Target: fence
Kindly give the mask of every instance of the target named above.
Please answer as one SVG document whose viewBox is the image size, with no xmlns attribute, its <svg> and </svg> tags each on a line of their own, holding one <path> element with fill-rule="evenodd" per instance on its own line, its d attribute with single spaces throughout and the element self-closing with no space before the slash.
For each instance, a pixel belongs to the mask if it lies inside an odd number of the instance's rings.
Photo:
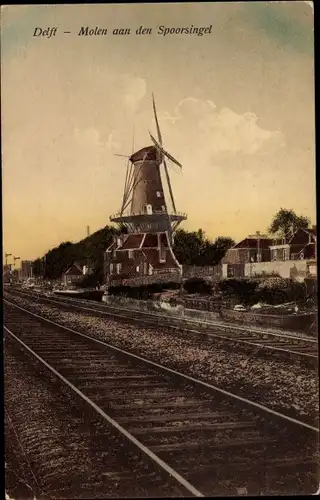
<svg viewBox="0 0 320 500">
<path fill-rule="evenodd" d="M 182 265 L 182 275 L 184 279 L 193 278 L 201 278 L 206 279 L 218 278 L 222 276 L 222 265 L 210 266 L 200 266 Z"/>
<path fill-rule="evenodd" d="M 235 311 L 224 308 L 220 309 L 218 302 L 199 300 L 186 300 L 185 305 L 172 305 L 167 302 L 148 300 L 139 300 L 117 296 L 107 295 L 103 300 L 109 305 L 129 309 L 162 315 L 166 321 L 169 317 L 174 321 L 188 320 L 199 323 L 199 326 L 204 329 L 210 327 L 210 321 L 225 320 L 229 322 L 235 322 L 246 325 L 259 326 L 297 331 L 304 331 L 312 329 L 309 333 L 313 335 L 317 335 L 317 316 L 311 313 L 283 316 L 252 313 Z M 194 309 L 197 301 L 202 309 Z"/>
</svg>

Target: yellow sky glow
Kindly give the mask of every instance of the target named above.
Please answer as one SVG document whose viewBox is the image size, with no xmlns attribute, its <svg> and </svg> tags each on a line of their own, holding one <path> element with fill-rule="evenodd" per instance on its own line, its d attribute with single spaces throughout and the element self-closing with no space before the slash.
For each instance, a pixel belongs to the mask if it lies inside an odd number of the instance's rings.
<svg viewBox="0 0 320 500">
<path fill-rule="evenodd" d="M 135 150 L 151 144 L 147 131 L 156 132 L 152 111 L 151 93 L 155 93 L 160 125 L 165 148 L 184 165 L 182 174 L 171 171 L 177 209 L 188 213 L 188 219 L 181 227 L 192 230 L 202 227 L 209 237 L 230 236 L 237 240 L 257 230 L 265 231 L 279 207 L 290 208 L 315 220 L 315 159 L 313 32 L 313 12 L 307 2 L 260 2 L 255 5 L 243 3 L 182 4 L 3 6 L 1 14 L 3 209 L 4 250 L 25 259 L 34 259 L 64 241 L 78 241 L 86 236 L 86 225 L 94 232 L 109 223 L 109 215 L 120 209 L 126 162 L 113 154 L 131 154 L 133 129 L 135 127 Z M 157 26 L 182 27 L 191 25 L 212 27 L 212 34 L 203 36 L 176 35 L 163 37 L 157 34 Z M 113 36 L 113 28 L 130 28 L 133 32 L 142 25 L 153 29 L 150 36 Z M 108 28 L 108 36 L 77 36 L 81 26 Z M 57 35 L 50 38 L 32 36 L 36 27 L 56 27 Z"/>
</svg>

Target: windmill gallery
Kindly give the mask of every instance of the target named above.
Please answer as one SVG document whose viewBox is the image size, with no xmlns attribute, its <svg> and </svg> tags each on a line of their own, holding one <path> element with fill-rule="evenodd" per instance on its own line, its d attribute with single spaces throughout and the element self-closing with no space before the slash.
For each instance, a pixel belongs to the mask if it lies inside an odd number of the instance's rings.
<svg viewBox="0 0 320 500">
<path fill-rule="evenodd" d="M 153 145 L 145 147 L 133 153 L 127 159 L 126 173 L 121 208 L 117 214 L 111 216 L 110 220 L 126 230 L 126 234 L 116 235 L 106 252 L 105 273 L 109 285 L 135 283 L 140 280 L 144 282 L 171 281 L 181 278 L 182 269 L 172 250 L 173 234 L 181 222 L 187 218 L 186 214 L 177 211 L 170 179 L 167 161 L 180 169 L 182 165 L 169 153 L 164 149 L 160 127 L 158 121 L 154 97 L 153 95 L 153 108 L 158 140 L 150 133 L 150 137 Z M 165 198 L 160 169 L 162 165 L 169 195 L 169 203 Z"/>
</svg>

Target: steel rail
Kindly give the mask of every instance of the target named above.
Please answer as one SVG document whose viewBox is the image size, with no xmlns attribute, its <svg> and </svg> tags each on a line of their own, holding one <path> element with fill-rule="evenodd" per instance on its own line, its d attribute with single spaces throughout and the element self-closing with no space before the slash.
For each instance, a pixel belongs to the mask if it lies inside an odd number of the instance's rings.
<svg viewBox="0 0 320 500">
<path fill-rule="evenodd" d="M 316 340 L 306 336 L 289 334 L 282 333 L 277 331 L 267 330 L 250 326 L 251 325 L 245 326 L 235 325 L 230 323 L 226 323 L 217 321 L 203 321 L 203 323 L 212 326 L 222 327 L 236 330 L 240 331 L 256 333 L 263 335 L 268 335 L 276 337 L 297 340 L 301 340 L 312 343 L 316 344 L 318 342 Z M 121 309 L 129 312 L 136 312 L 143 315 L 148 316 L 154 316 L 158 318 L 164 317 L 161 314 L 149 311 L 148 312 L 144 311 L 137 310 L 124 307 L 121 307 Z M 120 308 L 115 306 L 104 303 L 98 305 L 111 309 L 120 310 Z M 59 299 L 68 301 L 77 300 L 82 301 L 82 299 L 74 299 L 70 297 L 63 297 L 59 296 Z M 58 300 L 46 297 L 40 297 L 45 300 L 54 302 L 58 303 Z M 28 292 L 20 290 L 17 292 L 29 296 L 35 292 Z M 186 321 L 195 323 L 195 321 L 190 318 L 186 318 L 182 318 Z M 173 319 L 182 319 L 179 317 L 174 315 Z"/>
<path fill-rule="evenodd" d="M 239 338 L 231 338 L 219 333 L 209 332 L 202 332 L 183 326 L 182 327 L 164 323 L 163 326 L 170 329 L 188 332 L 192 334 L 201 335 L 211 338 L 224 340 L 230 343 L 246 344 L 266 350 L 266 349 L 283 352 L 300 356 L 301 358 L 318 359 L 317 354 L 312 354 L 301 352 L 283 347 L 279 347 L 246 340 Z M 56 304 L 63 304 L 75 308 L 111 316 L 122 319 L 129 319 L 126 315 L 119 313 L 119 309 L 113 306 L 105 305 L 98 305 L 106 308 L 113 309 L 118 312 L 114 313 L 109 311 L 86 306 L 80 303 L 76 304 L 71 302 L 78 299 L 67 298 L 55 299 L 44 297 L 40 298 L 46 302 Z M 317 346 L 317 341 L 309 338 L 275 333 L 268 331 L 230 325 L 217 322 L 209 325 L 213 327 L 214 326 L 231 330 L 233 329 L 240 330 L 247 332 L 257 333 L 261 335 L 267 335 L 276 337 L 287 340 L 292 339 L 296 341 L 306 342 Z M 143 311 L 133 310 L 126 308 L 121 309 L 131 313 L 137 313 L 152 317 L 163 318 L 162 315 L 150 312 L 147 313 Z M 146 319 L 140 318 L 133 318 L 139 320 L 139 322 L 148 324 L 151 326 Z M 19 293 L 24 294 L 30 297 L 29 292 L 19 292 Z M 173 319 L 181 319 L 177 317 Z"/>
<path fill-rule="evenodd" d="M 196 497 L 202 497 L 205 496 L 177 472 L 142 443 L 138 440 L 115 420 L 106 413 L 95 403 L 80 390 L 76 387 L 53 367 L 48 363 L 9 329 L 4 325 L 4 329 L 19 343 L 50 371 L 74 392 L 79 396 L 110 424 L 115 428 L 140 450 L 146 455 L 162 469 L 171 476 L 192 495 Z M 57 326 L 61 327 L 61 326 L 49 321 Z"/>
<path fill-rule="evenodd" d="M 209 383 L 185 374 L 179 371 L 172 369 L 143 357 L 117 347 L 113 345 L 77 331 L 28 310 L 16 304 L 4 299 L 4 302 L 9 304 L 39 319 L 77 335 L 104 346 L 108 348 L 149 365 L 157 368 L 163 371 L 179 377 L 199 386 L 203 387 L 212 391 L 217 392 L 244 404 L 251 409 L 257 409 L 261 412 L 274 416 L 283 420 L 308 429 L 317 433 L 319 433 L 319 428 L 313 426 L 302 421 L 281 413 L 266 406 L 220 388 L 214 385 Z"/>
</svg>

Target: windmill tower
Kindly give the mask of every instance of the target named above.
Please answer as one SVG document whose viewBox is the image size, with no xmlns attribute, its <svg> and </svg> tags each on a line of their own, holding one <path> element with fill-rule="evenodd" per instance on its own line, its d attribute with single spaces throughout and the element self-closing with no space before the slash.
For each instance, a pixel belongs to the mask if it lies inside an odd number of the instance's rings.
<svg viewBox="0 0 320 500">
<path fill-rule="evenodd" d="M 149 135 L 154 145 L 145 147 L 134 153 L 128 158 L 125 183 L 121 208 L 119 213 L 110 217 L 110 220 L 118 224 L 126 227 L 129 233 L 136 233 L 147 232 L 154 233 L 167 231 L 171 240 L 172 234 L 177 228 L 180 223 L 187 218 L 185 214 L 177 212 L 167 164 L 167 160 L 181 169 L 182 165 L 163 148 L 162 137 L 156 111 L 155 101 L 153 95 L 153 108 L 158 137 L 158 142 L 150 132 Z M 160 169 L 163 164 L 165 177 L 170 199 L 170 205 L 166 201 L 162 182 Z"/>
<path fill-rule="evenodd" d="M 154 96 L 152 96 L 154 116 L 157 130 L 158 140 L 149 132 L 153 145 L 145 147 L 127 156 L 127 167 L 121 208 L 119 213 L 111 216 L 110 220 L 127 229 L 127 234 L 116 238 L 112 245 L 106 250 L 106 273 L 109 279 L 119 280 L 121 276 L 129 277 L 162 275 L 176 273 L 181 276 L 181 267 L 173 253 L 172 246 L 172 237 L 179 224 L 187 218 L 186 214 L 177 212 L 167 164 L 181 169 L 182 165 L 164 149 L 155 103 Z M 169 194 L 168 200 L 166 200 L 161 174 L 162 167 Z"/>
</svg>

